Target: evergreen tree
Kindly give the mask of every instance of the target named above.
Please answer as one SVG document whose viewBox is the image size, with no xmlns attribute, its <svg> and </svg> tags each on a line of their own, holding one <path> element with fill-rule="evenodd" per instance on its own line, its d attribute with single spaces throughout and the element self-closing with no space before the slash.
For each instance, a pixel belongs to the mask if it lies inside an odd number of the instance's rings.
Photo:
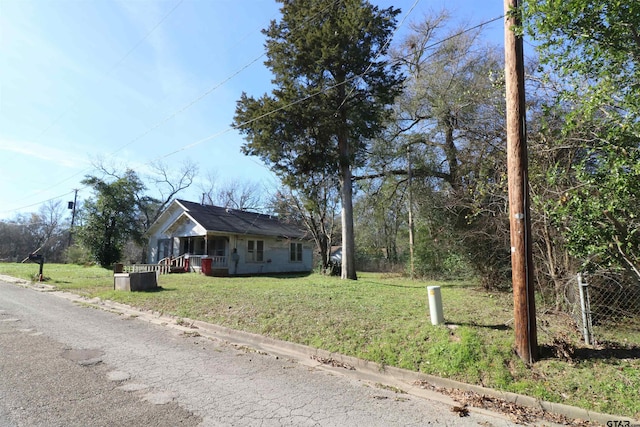
<svg viewBox="0 0 640 427">
<path fill-rule="evenodd" d="M 384 59 L 399 10 L 392 8 L 382 10 L 363 0 L 277 0 L 283 4 L 281 22 L 272 21 L 268 29 L 263 31 L 266 36 L 267 65 L 274 74 L 273 82 L 275 87 L 270 95 L 266 94 L 257 99 L 243 94 L 237 105 L 234 123 L 248 141 L 243 147 L 245 154 L 259 156 L 293 189 L 303 189 L 310 175 L 324 174 L 337 176 L 340 184 L 342 208 L 342 247 L 343 255 L 342 278 L 356 279 L 352 197 L 352 169 L 362 165 L 369 141 L 380 133 L 390 105 L 400 90 L 402 79 L 395 67 L 389 65 Z"/>
</svg>

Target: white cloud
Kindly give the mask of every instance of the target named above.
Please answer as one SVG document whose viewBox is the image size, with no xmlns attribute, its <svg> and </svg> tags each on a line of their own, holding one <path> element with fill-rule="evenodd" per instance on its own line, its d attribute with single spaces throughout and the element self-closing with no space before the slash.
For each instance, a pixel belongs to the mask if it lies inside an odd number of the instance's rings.
<svg viewBox="0 0 640 427">
<path fill-rule="evenodd" d="M 73 168 L 81 168 L 86 167 L 90 163 L 86 157 L 81 156 L 75 152 L 29 141 L 18 141 L 2 138 L 0 138 L 0 151 L 13 152 L 29 157 L 47 161 L 62 167 Z"/>
</svg>

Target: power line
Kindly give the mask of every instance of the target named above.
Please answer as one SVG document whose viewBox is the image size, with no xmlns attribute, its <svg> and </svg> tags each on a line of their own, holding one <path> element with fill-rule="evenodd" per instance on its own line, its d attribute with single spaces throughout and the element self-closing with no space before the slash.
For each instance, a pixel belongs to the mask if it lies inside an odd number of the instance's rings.
<svg viewBox="0 0 640 427">
<path fill-rule="evenodd" d="M 265 113 L 257 117 L 234 126 L 230 127 L 211 135 L 181 147 L 176 150 L 159 157 L 149 162 L 161 160 L 192 148 L 203 143 L 221 136 L 239 127 L 245 126 L 264 118 L 293 106 L 345 84 L 349 83 L 365 75 L 371 67 L 368 67 L 364 72 L 350 78 L 343 82 L 332 85 L 297 100 L 295 100 L 288 104 L 271 111 Z M 436 42 L 435 42 L 424 49 L 430 49 L 446 42 L 452 39 L 491 23 L 504 18 L 504 14 L 461 31 Z"/>
<path fill-rule="evenodd" d="M 72 193 L 74 193 L 75 190 L 68 192 L 58 196 L 42 201 L 38 202 L 18 208 L 14 209 L 0 211 L 0 213 L 5 213 L 16 212 L 20 210 L 26 209 L 31 207 L 36 206 L 55 200 L 60 199 L 63 197 Z"/>
<path fill-rule="evenodd" d="M 265 52 L 253 59 L 222 81 L 216 84 L 188 103 L 173 113 L 169 115 L 148 129 L 144 132 L 118 148 L 108 155 L 112 157 L 121 150 L 131 145 L 140 140 L 155 130 L 191 107 L 247 69 L 263 57 L 265 57 Z M 173 8 L 158 21 L 154 27 L 114 64 L 110 71 L 103 76 L 103 78 L 109 75 L 139 46 L 171 15 L 184 0 L 180 0 Z M 86 168 L 50 186 L 46 189 L 40 190 L 35 194 L 39 194 L 68 181 L 82 174 L 90 171 L 90 168 Z M 68 108 L 53 121 L 36 139 L 37 140 L 58 122 L 69 110 L 75 106 L 75 104 Z M 306 20 L 308 21 L 314 19 L 325 11 L 339 0 L 335 0 L 321 11 Z M 241 38 L 232 47 L 237 45 L 251 33 L 257 30 L 254 29 Z M 23 207 L 1 212 L 9 212 L 16 211 L 33 206 L 33 205 Z M 258 31 L 262 30 L 259 27 Z"/>
<path fill-rule="evenodd" d="M 503 14 L 487 21 L 482 22 L 472 27 L 462 30 L 459 32 L 445 38 L 425 47 L 425 50 L 430 49 L 446 42 L 454 38 L 462 35 L 487 25 L 496 21 L 504 18 L 506 16 Z"/>
<path fill-rule="evenodd" d="M 159 20 L 153 28 L 149 31 L 131 48 L 105 73 L 97 80 L 99 82 L 109 76 L 116 70 L 121 63 L 151 35 L 178 7 L 182 4 L 184 0 L 179 0 L 177 4 Z M 37 141 L 52 128 L 72 109 L 79 103 L 76 100 L 56 118 L 34 139 Z"/>
<path fill-rule="evenodd" d="M 370 70 L 372 63 L 364 72 L 350 78 L 341 83 L 330 86 L 271 111 L 267 112 L 260 116 L 237 125 L 229 127 L 223 130 L 183 146 L 171 152 L 153 159 L 144 164 L 149 164 L 167 158 L 179 153 L 190 149 L 203 143 L 219 137 L 239 127 L 248 125 L 256 121 L 298 104 L 362 77 Z M 260 59 L 266 55 L 263 53 L 239 69 L 224 80 L 210 88 L 190 102 L 155 125 L 139 136 L 118 149 L 112 155 L 119 150 L 128 146 L 136 142 L 140 139 L 189 108 L 248 68 Z M 426 46 L 426 49 L 430 49 L 457 37 L 503 18 L 504 14 L 466 29 Z M 14 212 L 41 204 L 53 200 L 63 197 L 69 193 L 43 201 L 10 210 L 0 211 L 0 213 L 5 213 Z M 395 35 L 408 16 L 420 1 L 416 0 L 410 9 L 394 32 L 392 36 Z M 69 180 L 74 177 L 89 170 L 85 169 L 54 185 L 51 188 Z M 162 22 L 174 10 L 181 4 L 183 0 L 181 0 L 168 14 L 163 17 Z M 124 55 L 128 56 L 141 42 Z M 151 31 L 155 30 L 160 24 L 157 24 Z M 390 43 L 392 37 L 390 37 L 386 43 Z M 320 12 L 306 22 L 319 15 Z M 40 193 L 46 191 L 41 189 Z M 331 4 L 335 4 L 338 0 Z"/>
<path fill-rule="evenodd" d="M 111 154 L 112 155 L 129 146 L 138 141 L 177 116 L 187 110 L 219 88 L 224 85 L 250 67 L 266 55 L 266 53 L 261 54 L 244 65 L 224 79 L 213 86 L 173 113 L 169 115 L 148 129 L 137 137 L 120 147 Z M 304 25 L 314 20 L 326 11 L 340 0 L 334 0 L 334 1 L 318 12 L 301 23 L 300 26 Z M 156 159 L 146 163 L 148 164 L 160 159 Z M 168 157 L 167 155 L 160 158 Z M 234 45 L 235 47 L 239 42 Z"/>
<path fill-rule="evenodd" d="M 122 56 L 113 64 L 111 68 L 98 79 L 98 83 L 112 74 L 125 60 L 133 52 L 159 27 L 185 0 L 180 0 L 140 39 Z M 71 110 L 79 104 L 77 98 L 69 107 L 64 110 L 46 127 L 42 131 L 34 140 L 36 142 L 51 129 Z M 46 189 L 38 191 L 36 194 L 40 194 L 69 180 L 81 174 L 89 171 L 91 169 L 84 169 L 55 184 L 51 185 Z M 2 212 L 17 211 L 34 205 L 30 205 L 25 207 Z M 27 197 L 18 200 L 25 200 Z"/>
</svg>

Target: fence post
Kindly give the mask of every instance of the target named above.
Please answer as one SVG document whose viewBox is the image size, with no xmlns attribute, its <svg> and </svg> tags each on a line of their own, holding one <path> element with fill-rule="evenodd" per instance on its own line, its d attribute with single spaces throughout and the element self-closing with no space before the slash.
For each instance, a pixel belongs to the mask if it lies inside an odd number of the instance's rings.
<svg viewBox="0 0 640 427">
<path fill-rule="evenodd" d="M 584 340 L 587 345 L 592 345 L 592 326 L 590 306 L 588 287 L 588 283 L 583 281 L 582 274 L 578 272 L 577 276 L 579 291 L 582 319 Z"/>
</svg>

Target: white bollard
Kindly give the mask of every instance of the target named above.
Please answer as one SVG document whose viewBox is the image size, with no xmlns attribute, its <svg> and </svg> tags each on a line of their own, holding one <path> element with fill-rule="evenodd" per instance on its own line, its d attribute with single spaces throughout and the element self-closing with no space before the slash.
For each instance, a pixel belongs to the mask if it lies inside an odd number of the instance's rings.
<svg viewBox="0 0 640 427">
<path fill-rule="evenodd" d="M 440 286 L 427 286 L 428 293 L 428 297 L 431 320 L 432 325 L 438 325 L 444 323 L 444 319 Z"/>
</svg>

